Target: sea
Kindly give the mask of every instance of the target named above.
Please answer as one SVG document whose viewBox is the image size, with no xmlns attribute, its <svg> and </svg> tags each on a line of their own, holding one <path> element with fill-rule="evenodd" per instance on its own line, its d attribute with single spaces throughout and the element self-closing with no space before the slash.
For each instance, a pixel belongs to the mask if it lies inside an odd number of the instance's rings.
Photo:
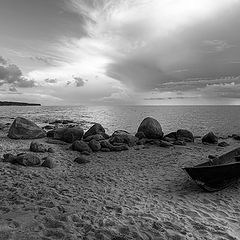
<svg viewBox="0 0 240 240">
<path fill-rule="evenodd" d="M 33 121 L 41 126 L 47 125 L 50 122 L 57 120 L 71 120 L 78 123 L 80 125 L 86 130 L 95 123 L 99 123 L 105 128 L 107 133 L 110 134 L 117 130 L 125 130 L 131 133 L 135 133 L 142 120 L 147 117 L 153 117 L 159 121 L 165 134 L 180 129 L 187 129 L 193 132 L 194 135 L 199 136 L 211 131 L 212 131 L 219 136 L 225 137 L 234 133 L 239 134 L 240 132 L 240 106 L 0 106 L 0 122 L 6 123 L 7 122 L 11 123 L 16 116 L 24 117 Z"/>
</svg>

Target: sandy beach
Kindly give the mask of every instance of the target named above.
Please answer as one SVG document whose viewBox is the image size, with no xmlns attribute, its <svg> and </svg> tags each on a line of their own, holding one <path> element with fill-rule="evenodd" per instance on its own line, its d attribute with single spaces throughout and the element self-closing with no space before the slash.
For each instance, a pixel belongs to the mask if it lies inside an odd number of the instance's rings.
<svg viewBox="0 0 240 240">
<path fill-rule="evenodd" d="M 41 167 L 28 167 L 0 162 L 0 202 L 0 240 L 53 239 L 99 239 L 123 240 L 132 239 L 192 239 L 240 239 L 240 229 L 239 225 L 240 217 L 240 186 L 239 182 L 228 188 L 218 192 L 212 193 L 203 192 L 186 174 L 182 169 L 183 166 L 191 166 L 206 161 L 209 154 L 218 155 L 239 146 L 239 142 L 231 139 L 225 139 L 231 146 L 223 148 L 212 145 L 203 145 L 199 139 L 184 146 L 176 146 L 169 148 L 147 145 L 133 147 L 129 150 L 121 152 L 98 152 L 86 157 L 91 162 L 82 166 L 73 161 L 80 153 L 69 149 L 69 144 L 63 145 L 46 143 L 46 137 L 38 141 L 53 148 L 55 153 L 35 153 L 40 157 L 50 156 L 55 162 L 57 166 L 53 169 Z M 16 154 L 22 152 L 29 152 L 30 140 L 14 140 L 7 138 L 6 131 L 1 131 L 0 140 L 1 154 L 8 153 Z"/>
</svg>

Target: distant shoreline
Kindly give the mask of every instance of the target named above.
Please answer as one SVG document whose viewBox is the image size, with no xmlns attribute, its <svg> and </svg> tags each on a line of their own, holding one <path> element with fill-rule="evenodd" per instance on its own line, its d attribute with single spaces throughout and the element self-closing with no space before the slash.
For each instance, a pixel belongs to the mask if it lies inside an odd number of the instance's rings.
<svg viewBox="0 0 240 240">
<path fill-rule="evenodd" d="M 33 103 L 16 102 L 2 101 L 0 101 L 0 106 L 41 106 L 41 104 Z"/>
</svg>

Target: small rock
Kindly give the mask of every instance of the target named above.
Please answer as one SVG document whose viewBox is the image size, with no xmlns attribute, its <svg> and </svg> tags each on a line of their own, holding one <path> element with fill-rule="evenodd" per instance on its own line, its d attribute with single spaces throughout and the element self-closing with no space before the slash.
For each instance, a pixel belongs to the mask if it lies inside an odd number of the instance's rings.
<svg viewBox="0 0 240 240">
<path fill-rule="evenodd" d="M 50 147 L 49 149 L 48 147 L 48 152 L 51 153 L 55 153 L 55 150 L 54 149 Z"/>
<path fill-rule="evenodd" d="M 215 136 L 213 132 L 209 132 L 209 133 L 204 136 L 203 135 L 202 141 L 203 143 L 216 144 L 218 143 L 218 139 L 217 136 Z"/>
<path fill-rule="evenodd" d="M 112 151 L 108 148 L 101 148 L 101 151 L 104 152 L 109 152 Z"/>
<path fill-rule="evenodd" d="M 16 163 L 16 156 L 12 155 L 14 154 L 8 153 L 6 154 L 4 154 L 3 157 L 3 159 L 4 157 L 3 162 L 8 162 L 14 164 Z"/>
<path fill-rule="evenodd" d="M 226 142 L 224 140 L 222 143 L 221 141 L 218 145 L 218 146 L 222 147 L 226 147 L 231 145 Z"/>
<path fill-rule="evenodd" d="M 72 149 L 79 152 L 87 152 L 91 153 L 92 151 L 88 144 L 84 141 L 80 140 L 81 141 L 75 141 L 72 145 Z"/>
<path fill-rule="evenodd" d="M 93 139 L 89 142 L 89 144 L 90 148 L 95 152 L 99 151 L 101 148 L 101 144 L 97 141 Z"/>
<path fill-rule="evenodd" d="M 30 145 L 30 151 L 35 152 L 44 152 L 48 151 L 46 147 L 47 146 L 43 146 L 45 145 L 37 141 L 32 141 Z"/>
<path fill-rule="evenodd" d="M 24 166 L 35 166 L 39 165 L 41 161 L 40 162 L 40 158 L 33 154 L 29 153 L 21 153 L 16 156 L 16 163 L 17 163 Z"/>
<path fill-rule="evenodd" d="M 53 160 L 53 159 L 49 157 L 46 157 L 42 159 L 44 160 L 41 166 L 44 167 L 46 167 L 52 169 L 56 167 L 56 165 Z"/>
<path fill-rule="evenodd" d="M 86 151 L 81 152 L 82 156 L 83 155 L 89 156 L 90 154 L 90 152 Z"/>
<path fill-rule="evenodd" d="M 194 142 L 194 138 L 193 134 L 189 131 L 185 129 L 179 129 L 176 133 L 177 140 L 181 141 L 190 142 Z"/>
<path fill-rule="evenodd" d="M 83 156 L 79 156 L 81 157 L 78 157 L 73 161 L 79 164 L 85 164 L 91 162 Z"/>
<path fill-rule="evenodd" d="M 114 145 L 115 143 L 119 143 L 122 144 L 122 143 L 126 144 L 130 147 L 135 146 L 137 143 L 139 139 L 136 137 L 127 132 L 128 131 L 122 130 L 118 130 L 114 132 L 112 136 L 109 140 L 110 143 Z"/>
<path fill-rule="evenodd" d="M 83 136 L 84 132 L 82 128 L 78 127 L 72 127 L 74 128 L 69 128 L 65 131 L 64 131 L 63 135 L 62 140 L 68 143 L 72 143 L 77 140 L 81 140 Z"/>
<path fill-rule="evenodd" d="M 101 148 L 107 148 L 111 150 L 113 150 L 114 146 L 107 140 L 102 140 L 101 142 L 100 140 Z"/>
<path fill-rule="evenodd" d="M 177 139 L 177 132 L 172 132 L 168 134 L 163 137 L 163 140 L 168 141 L 176 141 Z"/>
</svg>

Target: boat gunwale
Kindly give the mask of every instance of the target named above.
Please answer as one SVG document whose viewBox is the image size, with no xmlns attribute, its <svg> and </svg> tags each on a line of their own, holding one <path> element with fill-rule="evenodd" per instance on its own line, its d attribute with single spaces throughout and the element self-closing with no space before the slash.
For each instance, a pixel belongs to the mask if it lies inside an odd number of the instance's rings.
<svg viewBox="0 0 240 240">
<path fill-rule="evenodd" d="M 184 171 L 186 169 L 190 169 L 205 168 L 209 168 L 224 167 L 233 165 L 237 165 L 240 164 L 240 160 L 239 162 L 235 161 L 237 162 L 232 162 L 223 164 L 219 164 L 206 166 L 202 165 L 198 165 L 191 167 L 183 167 Z"/>
</svg>

